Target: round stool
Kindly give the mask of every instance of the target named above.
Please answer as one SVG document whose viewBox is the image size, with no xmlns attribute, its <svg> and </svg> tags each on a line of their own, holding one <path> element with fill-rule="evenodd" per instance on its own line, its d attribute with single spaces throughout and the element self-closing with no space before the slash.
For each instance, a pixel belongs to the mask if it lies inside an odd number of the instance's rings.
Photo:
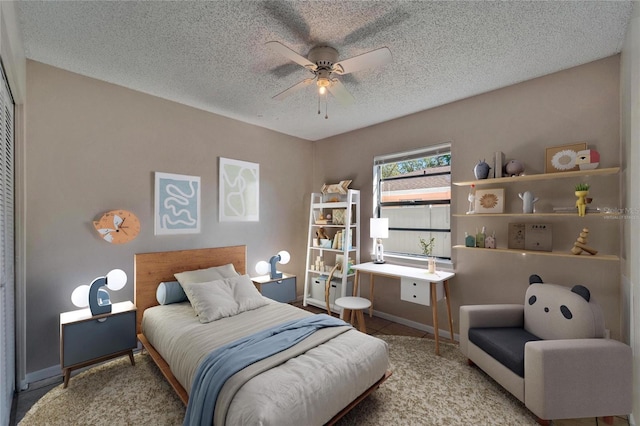
<svg viewBox="0 0 640 426">
<path fill-rule="evenodd" d="M 371 305 L 370 300 L 360 297 L 342 297 L 335 300 L 334 304 L 340 307 L 344 310 L 350 310 L 351 312 L 350 318 L 349 322 L 355 326 L 354 321 L 357 317 L 358 327 L 359 331 L 366 333 L 366 327 L 364 319 L 363 310 L 368 309 Z"/>
</svg>

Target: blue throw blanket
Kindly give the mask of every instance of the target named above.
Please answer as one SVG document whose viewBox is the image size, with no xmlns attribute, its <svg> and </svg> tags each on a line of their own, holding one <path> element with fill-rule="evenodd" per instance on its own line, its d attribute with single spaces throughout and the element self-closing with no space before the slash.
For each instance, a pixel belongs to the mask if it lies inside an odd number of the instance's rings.
<svg viewBox="0 0 640 426">
<path fill-rule="evenodd" d="M 290 321 L 237 340 L 215 350 L 206 356 L 199 366 L 194 379 L 184 420 L 184 426 L 204 425 L 208 426 L 212 425 L 215 404 L 219 393 L 227 379 L 244 368 L 252 364 L 291 347 L 321 328 L 350 325 L 343 321 L 325 314 L 318 314 L 306 318 Z"/>
</svg>

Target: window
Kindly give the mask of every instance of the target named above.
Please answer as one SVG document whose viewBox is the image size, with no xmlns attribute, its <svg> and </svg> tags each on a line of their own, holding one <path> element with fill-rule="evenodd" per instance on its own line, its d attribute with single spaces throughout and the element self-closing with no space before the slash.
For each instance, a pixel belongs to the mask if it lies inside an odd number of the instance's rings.
<svg viewBox="0 0 640 426">
<path fill-rule="evenodd" d="M 451 259 L 451 227 L 450 214 L 451 192 L 451 152 L 449 143 L 420 150 L 374 157 L 374 217 L 389 218 L 389 237 L 383 241 L 385 254 L 420 258 L 425 256 L 420 243 L 420 238 L 429 241 L 434 238 L 432 255 L 442 259 Z"/>
</svg>

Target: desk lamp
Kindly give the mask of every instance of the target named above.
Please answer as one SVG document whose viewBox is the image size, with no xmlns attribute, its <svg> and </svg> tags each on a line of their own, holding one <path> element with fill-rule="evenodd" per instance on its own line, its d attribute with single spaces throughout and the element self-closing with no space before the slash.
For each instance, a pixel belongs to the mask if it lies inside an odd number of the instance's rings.
<svg viewBox="0 0 640 426">
<path fill-rule="evenodd" d="M 83 308 L 89 306 L 91 311 L 92 315 L 96 315 L 110 313 L 112 309 L 109 293 L 102 287 L 106 286 L 109 289 L 115 291 L 119 290 L 125 286 L 127 281 L 127 275 L 122 269 L 113 269 L 105 276 L 94 279 L 91 285 L 81 285 L 74 290 L 71 297 L 72 302 L 75 306 Z"/>
<path fill-rule="evenodd" d="M 269 273 L 271 279 L 275 279 L 282 278 L 283 274 L 277 271 L 276 267 L 276 263 L 287 264 L 290 259 L 290 254 L 285 250 L 279 252 L 275 255 L 271 257 L 269 262 L 261 261 L 256 264 L 256 272 L 263 275 Z"/>
<path fill-rule="evenodd" d="M 370 237 L 375 239 L 375 243 L 374 248 L 375 258 L 374 263 L 379 264 L 385 263 L 383 252 L 382 238 L 388 238 L 389 230 L 388 222 L 388 218 L 370 218 Z"/>
</svg>

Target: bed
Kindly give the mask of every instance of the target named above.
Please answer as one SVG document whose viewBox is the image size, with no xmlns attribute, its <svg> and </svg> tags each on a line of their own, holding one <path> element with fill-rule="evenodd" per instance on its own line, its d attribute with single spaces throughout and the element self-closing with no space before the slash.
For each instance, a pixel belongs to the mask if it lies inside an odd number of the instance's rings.
<svg viewBox="0 0 640 426">
<path fill-rule="evenodd" d="M 333 424 L 378 387 L 389 377 L 386 342 L 351 328 L 331 327 L 340 331 L 321 329 L 291 348 L 252 365 L 234 375 L 224 385 L 216 401 L 214 424 L 299 424 L 301 420 L 308 424 Z M 305 318 L 313 315 L 304 310 L 264 298 L 263 306 L 203 324 L 195 316 L 194 307 L 188 302 L 160 305 L 156 298 L 156 290 L 160 282 L 175 281 L 173 274 L 232 264 L 238 274 L 246 274 L 246 246 L 227 247 L 135 254 L 134 266 L 138 338 L 182 401 L 187 405 L 196 369 L 207 353 L 230 342 L 286 321 Z"/>
</svg>

